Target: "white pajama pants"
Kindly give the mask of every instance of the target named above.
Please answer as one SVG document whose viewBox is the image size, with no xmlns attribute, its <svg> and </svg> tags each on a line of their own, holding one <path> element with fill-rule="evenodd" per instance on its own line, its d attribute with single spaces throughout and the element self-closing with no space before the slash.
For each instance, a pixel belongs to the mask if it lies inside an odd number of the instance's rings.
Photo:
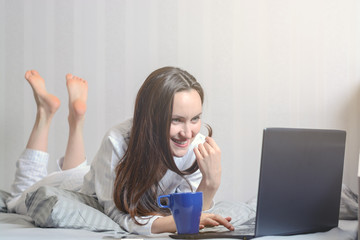
<svg viewBox="0 0 360 240">
<path fill-rule="evenodd" d="M 15 178 L 11 188 L 12 197 L 8 198 L 7 205 L 8 211 L 21 214 L 26 215 L 27 211 L 25 203 L 26 195 L 37 190 L 40 186 L 51 186 L 58 187 L 69 190 L 78 191 L 80 190 L 83 184 L 83 178 L 90 168 L 85 161 L 75 168 L 63 171 L 61 168 L 63 162 L 63 158 L 59 159 L 58 164 L 58 171 L 48 174 L 47 171 L 47 167 L 49 158 L 49 154 L 45 152 L 29 149 L 25 149 L 16 163 L 16 169 Z"/>
</svg>

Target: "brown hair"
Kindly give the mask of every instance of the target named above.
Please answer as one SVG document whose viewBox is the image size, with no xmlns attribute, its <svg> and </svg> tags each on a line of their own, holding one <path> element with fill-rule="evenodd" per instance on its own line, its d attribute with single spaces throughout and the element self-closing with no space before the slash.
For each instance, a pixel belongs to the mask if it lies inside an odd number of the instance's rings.
<svg viewBox="0 0 360 240">
<path fill-rule="evenodd" d="M 170 136 L 170 128 L 172 116 L 173 102 L 175 93 L 193 89 L 199 93 L 202 104 L 204 99 L 203 89 L 193 76 L 187 72 L 178 68 L 170 67 L 165 67 L 154 71 L 147 78 L 138 92 L 136 99 L 133 120 L 133 126 L 131 130 L 129 143 L 126 151 L 116 169 L 116 177 L 114 185 L 114 201 L 117 208 L 123 212 L 130 214 L 131 218 L 138 224 L 140 224 L 135 217 L 138 216 L 146 216 L 158 214 L 168 215 L 168 210 L 157 207 L 156 200 L 159 188 L 160 190 L 159 182 L 168 169 L 182 176 L 194 173 L 198 168 L 196 160 L 192 166 L 184 171 L 179 170 L 174 161 L 169 142 Z M 209 135 L 211 135 L 211 129 L 208 125 Z"/>
</svg>

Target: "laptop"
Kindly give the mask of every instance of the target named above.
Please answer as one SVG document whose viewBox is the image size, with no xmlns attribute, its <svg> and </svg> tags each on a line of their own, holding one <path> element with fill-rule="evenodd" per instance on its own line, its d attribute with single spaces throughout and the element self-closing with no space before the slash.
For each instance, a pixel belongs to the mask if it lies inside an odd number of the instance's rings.
<svg viewBox="0 0 360 240">
<path fill-rule="evenodd" d="M 339 130 L 307 129 L 281 128 L 268 128 L 263 131 L 263 138 L 259 185 L 257 199 L 257 209 L 254 224 L 249 224 L 253 229 L 247 228 L 233 231 L 219 232 L 201 232 L 197 234 L 180 235 L 174 234 L 169 236 L 176 239 L 234 238 L 243 239 L 273 235 L 292 235 L 327 231 L 338 226 L 345 146 L 346 132 Z"/>
</svg>

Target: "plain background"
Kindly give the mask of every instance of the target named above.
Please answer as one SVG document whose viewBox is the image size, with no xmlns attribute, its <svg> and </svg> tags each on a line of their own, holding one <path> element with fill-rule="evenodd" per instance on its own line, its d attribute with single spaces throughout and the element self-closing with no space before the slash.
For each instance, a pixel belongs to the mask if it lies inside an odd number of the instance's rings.
<svg viewBox="0 0 360 240">
<path fill-rule="evenodd" d="M 215 139 L 222 150 L 223 182 L 215 200 L 247 200 L 257 194 L 263 127 L 325 128 L 347 130 L 347 138 L 344 175 L 344 183 L 355 191 L 360 141 L 360 2 L 355 0 L 186 0 L 128 0 L 0 0 L 0 189 L 9 190 L 14 176 L 16 160 L 24 148 L 33 125 L 36 113 L 36 108 L 31 89 L 24 77 L 25 70 L 36 69 L 46 79 L 47 90 L 60 98 L 62 105 L 54 119 L 49 137 L 50 171 L 55 170 L 55 161 L 64 154 L 68 134 L 67 115 L 67 94 L 64 76 L 69 72 L 87 79 L 89 83 L 89 96 L 84 138 L 89 162 L 93 158 L 107 129 L 132 116 L 135 96 L 144 79 L 155 69 L 168 65 L 183 68 L 195 76 L 206 90 L 203 121 L 213 126 Z"/>
</svg>

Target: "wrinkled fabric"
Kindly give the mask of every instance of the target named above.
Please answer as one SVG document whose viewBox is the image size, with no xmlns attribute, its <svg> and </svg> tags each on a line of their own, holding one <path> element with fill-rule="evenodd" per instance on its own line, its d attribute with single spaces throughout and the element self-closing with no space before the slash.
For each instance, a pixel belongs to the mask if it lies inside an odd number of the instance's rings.
<svg viewBox="0 0 360 240">
<path fill-rule="evenodd" d="M 8 211 L 23 214 L 27 213 L 25 202 L 26 194 L 35 191 L 42 186 L 52 186 L 74 191 L 79 191 L 85 194 L 96 197 L 104 209 L 104 213 L 128 232 L 145 235 L 151 235 L 151 226 L 154 220 L 162 216 L 137 217 L 137 221 L 145 225 L 138 225 L 131 219 L 130 215 L 122 212 L 117 209 L 113 200 L 113 187 L 115 179 L 115 169 L 124 155 L 128 145 L 130 132 L 132 125 L 132 120 L 130 119 L 112 128 L 107 132 L 95 157 L 91 163 L 91 167 L 87 166 L 87 161 L 75 168 L 63 171 L 61 169 L 63 158 L 58 160 L 59 170 L 50 174 L 47 173 L 47 164 L 49 157 L 48 153 L 30 149 L 26 149 L 17 161 L 17 167 L 15 179 L 12 188 L 12 197 L 8 199 L 7 203 Z M 158 195 L 168 194 L 176 192 L 184 192 L 195 191 L 199 185 L 202 178 L 202 174 L 199 170 L 190 175 L 186 176 L 187 181 L 172 171 L 168 170 L 160 182 L 160 188 Z M 190 167 L 196 159 L 193 150 L 198 144 L 205 142 L 205 136 L 198 134 L 192 142 L 186 155 L 180 158 L 174 157 L 175 162 L 180 170 L 184 170 Z"/>
<path fill-rule="evenodd" d="M 130 132 L 132 125 L 132 120 L 128 120 L 110 129 L 105 136 L 98 152 L 92 162 L 90 172 L 86 174 L 81 192 L 91 195 L 96 195 L 100 203 L 104 208 L 104 212 L 124 229 L 129 232 L 145 235 L 151 235 L 151 226 L 154 220 L 162 216 L 140 217 L 136 217 L 137 221 L 146 225 L 138 225 L 131 219 L 130 215 L 122 212 L 117 209 L 113 200 L 113 187 L 115 179 L 115 169 L 124 155 L 128 145 Z M 200 183 L 202 176 L 199 170 L 192 174 L 186 177 L 190 185 L 181 177 L 175 173 L 168 170 L 160 182 L 160 190 L 157 195 L 169 194 L 176 192 L 184 192 L 195 191 Z M 205 137 L 199 133 L 192 142 L 186 155 L 180 158 L 174 157 L 175 163 L 180 170 L 184 170 L 190 167 L 195 160 L 195 155 L 193 151 L 194 147 L 205 141 Z"/>
</svg>

